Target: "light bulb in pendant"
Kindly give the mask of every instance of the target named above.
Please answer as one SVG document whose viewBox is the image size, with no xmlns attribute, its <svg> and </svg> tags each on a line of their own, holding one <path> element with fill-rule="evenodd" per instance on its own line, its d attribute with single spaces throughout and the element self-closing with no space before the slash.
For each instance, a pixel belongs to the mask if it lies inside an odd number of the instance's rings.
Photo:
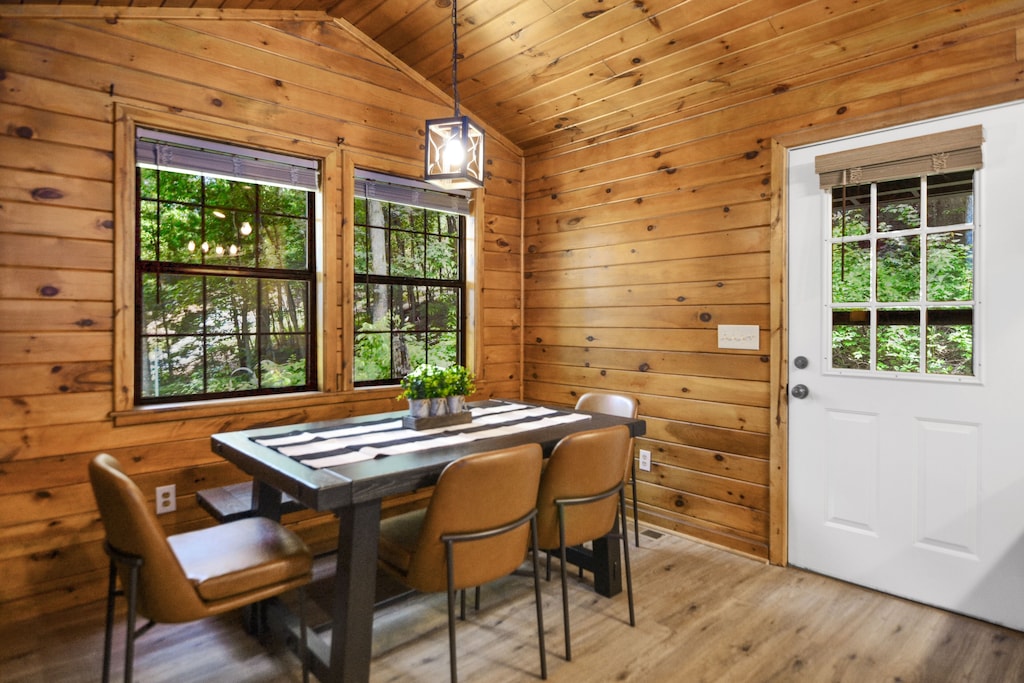
<svg viewBox="0 0 1024 683">
<path fill-rule="evenodd" d="M 194 240 L 189 240 L 188 244 L 187 245 L 187 250 L 190 252 L 194 252 L 196 248 L 196 244 Z"/>
<path fill-rule="evenodd" d="M 248 236 L 252 231 L 252 226 L 248 221 L 244 221 L 240 228 L 240 233 L 244 236 Z"/>
<path fill-rule="evenodd" d="M 215 250 L 217 255 L 219 256 L 223 256 L 225 251 L 223 246 L 219 245 L 217 245 Z"/>
<path fill-rule="evenodd" d="M 465 152 L 460 138 L 452 137 L 445 143 L 443 153 L 443 160 L 446 167 L 453 169 L 461 167 L 465 157 Z"/>
<path fill-rule="evenodd" d="M 201 243 L 200 248 L 203 253 L 207 253 L 209 250 L 209 246 L 208 242 L 205 241 Z"/>
<path fill-rule="evenodd" d="M 232 256 L 236 256 L 238 253 L 238 248 L 236 245 L 232 244 L 229 248 L 229 254 Z"/>
</svg>

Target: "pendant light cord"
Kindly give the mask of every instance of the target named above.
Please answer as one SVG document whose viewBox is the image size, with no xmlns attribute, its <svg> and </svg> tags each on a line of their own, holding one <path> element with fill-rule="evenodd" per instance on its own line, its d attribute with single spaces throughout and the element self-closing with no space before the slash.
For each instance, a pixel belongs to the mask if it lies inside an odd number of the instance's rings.
<svg viewBox="0 0 1024 683">
<path fill-rule="evenodd" d="M 453 46 L 452 57 L 452 86 L 454 105 L 454 112 L 456 117 L 460 116 L 457 72 L 458 52 L 457 13 L 457 0 L 452 0 L 452 13 L 451 17 L 452 25 L 452 42 Z"/>
</svg>

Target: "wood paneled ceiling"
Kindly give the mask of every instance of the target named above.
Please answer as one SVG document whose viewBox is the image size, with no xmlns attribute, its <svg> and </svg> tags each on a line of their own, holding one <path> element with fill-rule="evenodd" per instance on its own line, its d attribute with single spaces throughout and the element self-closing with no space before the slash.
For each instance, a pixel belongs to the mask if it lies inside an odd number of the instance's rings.
<svg viewBox="0 0 1024 683">
<path fill-rule="evenodd" d="M 466 112 L 488 123 L 530 154 L 619 134 L 641 125 L 647 128 L 691 112 L 707 113 L 744 99 L 767 98 L 827 73 L 834 77 L 883 50 L 906 49 L 906 36 L 890 27 L 911 24 L 921 29 L 917 40 L 938 36 L 953 12 L 968 22 L 972 12 L 1012 14 L 1022 0 L 899 0 L 561 0 L 460 0 L 459 5 L 459 95 Z M 238 9 L 319 11 L 351 23 L 444 91 L 451 93 L 451 0 L 161 0 L 9 0 L 0 3 L 91 4 Z"/>
</svg>

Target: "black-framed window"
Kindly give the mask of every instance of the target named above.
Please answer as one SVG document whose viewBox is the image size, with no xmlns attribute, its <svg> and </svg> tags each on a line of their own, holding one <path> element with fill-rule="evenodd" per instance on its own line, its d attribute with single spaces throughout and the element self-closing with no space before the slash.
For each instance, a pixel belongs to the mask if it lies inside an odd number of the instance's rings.
<svg viewBox="0 0 1024 683">
<path fill-rule="evenodd" d="M 135 397 L 140 404 L 258 395 L 312 390 L 317 388 L 315 252 L 316 164 L 312 161 L 139 128 L 136 143 L 136 328 Z"/>
<path fill-rule="evenodd" d="M 466 234 L 468 195 L 438 192 L 423 183 L 360 171 L 356 179 L 354 241 L 355 299 L 354 306 L 354 381 L 357 386 L 394 384 L 422 362 L 443 366 L 465 363 L 466 279 Z"/>
</svg>

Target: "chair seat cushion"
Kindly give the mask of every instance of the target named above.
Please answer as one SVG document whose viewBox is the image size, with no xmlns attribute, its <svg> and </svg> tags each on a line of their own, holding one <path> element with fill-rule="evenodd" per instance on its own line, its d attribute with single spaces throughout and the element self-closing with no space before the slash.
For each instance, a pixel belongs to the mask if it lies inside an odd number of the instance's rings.
<svg viewBox="0 0 1024 683">
<path fill-rule="evenodd" d="M 403 576 L 408 573 L 410 567 L 412 554 L 415 549 L 427 510 L 421 509 L 384 520 L 381 524 L 381 528 L 378 553 L 379 558 L 386 569 Z"/>
<path fill-rule="evenodd" d="M 312 566 L 312 553 L 298 536 L 275 521 L 261 517 L 256 517 L 171 536 L 167 539 L 186 575 L 202 599 L 208 602 L 222 600 L 257 589 L 289 581 L 310 574 Z"/>
</svg>

